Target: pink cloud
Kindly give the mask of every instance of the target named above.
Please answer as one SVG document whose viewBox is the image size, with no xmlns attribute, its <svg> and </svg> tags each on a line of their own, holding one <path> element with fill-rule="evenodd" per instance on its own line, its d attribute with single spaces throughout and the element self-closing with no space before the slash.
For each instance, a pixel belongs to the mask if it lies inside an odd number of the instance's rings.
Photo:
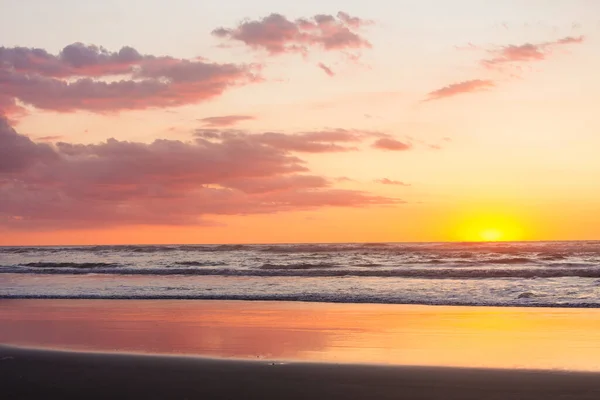
<svg viewBox="0 0 600 400">
<path fill-rule="evenodd" d="M 0 92 L 3 96 L 0 100 L 0 110 L 6 109 L 17 100 L 37 108 L 62 112 L 85 110 L 97 112 L 110 112 L 158 107 L 167 107 L 198 103 L 218 96 L 230 88 L 256 81 L 255 66 L 212 63 L 201 60 L 176 59 L 169 57 L 142 56 L 134 49 L 127 47 L 114 54 L 98 47 L 76 44 L 65 47 L 57 57 L 39 49 L 13 48 L 0 48 Z M 100 79 L 115 74 L 121 75 L 122 79 L 109 81 Z M 5 114 L 14 110 L 9 109 Z"/>
<path fill-rule="evenodd" d="M 58 141 L 64 138 L 65 137 L 61 136 L 57 135 L 58 136 L 47 136 L 39 137 L 38 136 L 37 141 L 48 142 L 53 142 Z"/>
<path fill-rule="evenodd" d="M 134 66 L 138 64 L 147 58 L 154 58 L 150 56 L 142 56 L 134 49 L 130 47 L 124 47 L 117 52 L 111 52 L 101 47 L 92 45 L 86 45 L 82 43 L 73 43 L 63 48 L 58 55 L 53 55 L 42 49 L 34 48 L 16 47 L 12 48 L 0 47 L 0 64 L 5 68 L 13 69 L 19 73 L 36 74 L 52 77 L 91 76 L 119 75 L 131 73 Z"/>
<path fill-rule="evenodd" d="M 242 115 L 229 115 L 227 116 L 209 117 L 198 120 L 203 122 L 206 126 L 216 128 L 225 127 L 229 127 L 237 124 L 240 122 L 256 119 L 252 116 Z"/>
<path fill-rule="evenodd" d="M 489 51 L 493 56 L 493 58 L 483 60 L 482 62 L 485 67 L 493 67 L 501 64 L 512 63 L 541 61 L 546 59 L 553 49 L 557 46 L 583 43 L 584 39 L 583 35 L 578 37 L 565 37 L 552 42 L 548 42 L 536 44 L 527 43 L 522 45 L 512 45 L 501 47 L 500 49 Z"/>
<path fill-rule="evenodd" d="M 568 37 L 562 38 L 556 41 L 555 43 L 558 44 L 579 44 L 584 42 L 585 38 L 584 36 L 580 36 L 576 37 Z"/>
<path fill-rule="evenodd" d="M 240 215 L 314 209 L 325 207 L 358 207 L 399 204 L 399 200 L 359 191 L 334 189 L 329 179 L 310 174 L 304 161 L 293 153 L 289 146 L 267 140 L 262 135 L 223 134 L 210 138 L 200 135 L 192 141 L 158 140 L 151 143 L 137 143 L 112 139 L 96 144 L 76 144 L 61 142 L 55 144 L 37 143 L 18 133 L 2 118 L 0 122 L 0 226 L 8 226 L 14 229 L 50 229 L 149 224 L 182 225 L 206 224 L 213 215 Z M 305 137 L 316 139 L 335 138 L 352 141 L 352 131 L 339 131 L 306 133 Z"/>
<path fill-rule="evenodd" d="M 226 186 L 248 193 L 269 193 L 293 190 L 324 188 L 330 186 L 330 182 L 325 178 L 319 176 L 303 175 L 289 175 L 287 176 L 281 176 L 264 178 L 246 179 L 229 181 Z"/>
<path fill-rule="evenodd" d="M 331 77 L 335 76 L 335 74 L 332 69 L 325 65 L 326 64 L 320 63 L 317 66 L 322 70 L 329 76 Z"/>
<path fill-rule="evenodd" d="M 377 137 L 388 136 L 380 132 L 340 129 L 309 132 L 304 132 L 293 134 L 287 134 L 276 132 L 268 132 L 253 134 L 232 130 L 197 129 L 196 136 L 209 140 L 213 139 L 234 139 L 242 141 L 248 140 L 289 152 L 310 153 L 326 153 L 355 151 L 359 149 L 355 146 L 349 146 L 351 143 L 356 145 L 370 138 Z"/>
<path fill-rule="evenodd" d="M 376 141 L 373 145 L 373 149 L 374 148 L 382 150 L 395 151 L 404 151 L 409 150 L 413 147 L 411 145 L 391 138 L 381 138 Z"/>
<path fill-rule="evenodd" d="M 478 79 L 476 80 L 471 80 L 453 84 L 447 86 L 429 93 L 428 100 L 437 100 L 454 96 L 467 93 L 475 92 L 487 89 L 495 86 L 494 82 L 490 80 L 482 80 Z"/>
<path fill-rule="evenodd" d="M 272 14 L 259 20 L 248 20 L 241 23 L 236 28 L 218 28 L 213 31 L 213 35 L 224 39 L 241 42 L 253 49 L 262 49 L 273 55 L 285 53 L 307 53 L 310 48 L 319 48 L 327 51 L 350 50 L 372 47 L 370 43 L 357 32 L 360 28 L 371 23 L 356 17 L 352 17 L 343 12 L 339 12 L 337 16 L 317 14 L 311 18 L 292 21 L 279 14 Z"/>
<path fill-rule="evenodd" d="M 483 60 L 482 63 L 487 66 L 491 66 L 503 63 L 514 62 L 538 61 L 546 58 L 546 54 L 540 46 L 531 44 L 525 44 L 517 46 L 513 45 L 504 47 L 499 51 L 494 53 L 498 55 L 497 57 L 490 59 Z"/>
<path fill-rule="evenodd" d="M 373 22 L 371 21 L 362 19 L 357 17 L 353 17 L 351 16 L 347 13 L 340 11 L 337 15 L 338 19 L 339 19 L 345 23 L 346 25 L 355 29 L 358 29 L 364 26 L 373 24 Z"/>
<path fill-rule="evenodd" d="M 411 186 L 411 185 L 404 182 L 395 180 L 391 180 L 387 178 L 383 178 L 381 179 L 375 180 L 376 183 L 384 184 L 385 185 L 390 185 L 407 186 Z"/>
<path fill-rule="evenodd" d="M 12 121 L 16 120 L 23 116 L 27 115 L 27 110 L 18 104 L 15 99 L 9 96 L 4 95 L 0 94 L 0 117 L 8 118 Z"/>
<path fill-rule="evenodd" d="M 559 46 L 583 43 L 584 37 L 581 36 L 577 37 L 566 37 L 554 41 L 535 44 L 528 43 L 520 45 L 509 45 L 487 51 L 493 56 L 480 62 L 484 67 L 501 71 L 505 68 L 515 66 L 520 69 L 520 64 L 543 61 Z M 491 88 L 496 85 L 492 80 L 474 79 L 450 85 L 429 93 L 427 100 L 437 100 L 466 93 L 475 92 Z M 470 44 L 471 48 L 475 50 L 480 48 Z"/>
<path fill-rule="evenodd" d="M 335 181 L 338 182 L 355 182 L 355 180 L 351 178 L 343 176 L 341 177 L 335 178 Z"/>
<path fill-rule="evenodd" d="M 0 183 L 3 174 L 10 174 L 22 171 L 35 166 L 40 163 L 47 163 L 55 160 L 57 156 L 52 147 L 46 144 L 37 144 L 33 142 L 25 136 L 18 134 L 10 125 L 6 119 L 0 116 Z"/>
</svg>

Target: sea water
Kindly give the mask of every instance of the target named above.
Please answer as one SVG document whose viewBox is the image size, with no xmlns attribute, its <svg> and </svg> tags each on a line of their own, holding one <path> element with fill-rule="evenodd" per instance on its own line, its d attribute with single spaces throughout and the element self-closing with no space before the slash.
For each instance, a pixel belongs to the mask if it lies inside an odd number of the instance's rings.
<svg viewBox="0 0 600 400">
<path fill-rule="evenodd" d="M 600 307 L 600 242 L 590 241 L 568 242 L 431 243 L 302 244 L 262 245 L 208 245 L 0 247 L 0 298 L 209 299 L 316 301 L 324 302 L 511 306 Z"/>
</svg>

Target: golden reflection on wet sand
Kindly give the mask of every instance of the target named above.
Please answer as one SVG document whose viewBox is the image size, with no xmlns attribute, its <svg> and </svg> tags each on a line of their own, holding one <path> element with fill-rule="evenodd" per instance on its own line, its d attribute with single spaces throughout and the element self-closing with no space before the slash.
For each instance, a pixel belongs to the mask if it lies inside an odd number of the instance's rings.
<svg viewBox="0 0 600 400">
<path fill-rule="evenodd" d="M 131 300 L 0 300 L 0 343 L 25 346 L 78 350 L 181 354 L 220 357 L 386 364 L 503 368 L 563 369 L 600 371 L 600 309 L 543 309 L 424 306 L 274 302 Z"/>
</svg>

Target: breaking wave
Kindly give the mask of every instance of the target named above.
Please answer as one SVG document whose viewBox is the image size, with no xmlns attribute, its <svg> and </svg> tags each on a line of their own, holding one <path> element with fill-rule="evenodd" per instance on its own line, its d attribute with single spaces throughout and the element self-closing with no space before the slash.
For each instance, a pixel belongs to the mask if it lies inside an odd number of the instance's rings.
<svg viewBox="0 0 600 400">
<path fill-rule="evenodd" d="M 449 300 L 432 300 L 414 299 L 402 296 L 390 297 L 382 297 L 375 295 L 344 295 L 320 293 L 322 294 L 305 293 L 296 295 L 274 294 L 239 295 L 231 294 L 222 295 L 216 294 L 191 294 L 187 295 L 175 294 L 146 294 L 124 295 L 96 294 L 73 295 L 63 294 L 50 294 L 4 295 L 0 294 L 0 299 L 99 299 L 122 300 L 225 300 L 234 301 L 238 300 L 251 301 L 293 301 L 310 302 L 370 304 L 404 304 L 408 305 L 457 306 L 529 307 L 558 308 L 600 308 L 600 302 L 589 301 L 565 302 L 551 302 L 537 299 L 533 302 L 530 296 L 518 298 L 512 301 L 495 301 L 487 302 L 481 301 Z"/>
<path fill-rule="evenodd" d="M 474 253 L 483 253 L 511 255 L 526 253 L 536 253 L 545 259 L 552 259 L 559 260 L 574 254 L 600 254 L 600 241 L 582 241 L 578 242 L 509 242 L 487 243 L 468 242 L 458 243 L 363 243 L 329 244 L 287 244 L 265 245 L 156 245 L 114 245 L 92 246 L 54 246 L 32 247 L 0 247 L 0 254 L 58 253 L 73 252 L 104 253 L 133 253 L 188 252 L 231 252 L 246 251 L 277 254 L 316 253 L 328 252 L 333 253 L 356 252 L 400 254 L 413 253 L 435 253 L 444 254 L 453 253 L 457 257 L 471 258 Z"/>
<path fill-rule="evenodd" d="M 30 262 L 32 263 L 21 264 L 25 267 L 47 269 L 51 270 L 64 268 L 69 269 L 85 269 L 108 268 L 115 268 L 124 267 L 124 265 L 112 263 L 101 263 L 103 262 L 95 263 L 85 263 L 63 262 Z"/>
<path fill-rule="evenodd" d="M 338 266 L 331 264 L 293 264 L 287 265 L 265 264 L 255 269 L 216 268 L 204 267 L 200 268 L 171 266 L 156 268 L 130 268 L 122 265 L 114 266 L 110 265 L 63 263 L 34 263 L 24 266 L 0 266 L 0 273 L 33 274 L 64 274 L 81 275 L 90 273 L 99 274 L 164 276 L 171 275 L 216 276 L 245 276 L 318 277 L 389 277 L 435 279 L 477 279 L 500 278 L 560 278 L 565 277 L 600 278 L 600 267 L 526 268 L 471 268 L 467 269 L 439 267 L 421 268 L 393 268 L 379 267 L 372 269 L 342 269 Z"/>
</svg>

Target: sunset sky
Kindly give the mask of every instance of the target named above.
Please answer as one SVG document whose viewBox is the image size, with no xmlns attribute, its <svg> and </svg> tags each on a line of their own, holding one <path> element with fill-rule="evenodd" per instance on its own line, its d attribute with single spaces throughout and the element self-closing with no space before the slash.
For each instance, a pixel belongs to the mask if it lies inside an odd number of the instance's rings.
<svg viewBox="0 0 600 400">
<path fill-rule="evenodd" d="M 0 245 L 158 243 L 222 243 L 600 239 L 600 0 L 411 0 L 251 1 L 145 0 L 86 2 L 71 0 L 0 0 Z"/>
</svg>

